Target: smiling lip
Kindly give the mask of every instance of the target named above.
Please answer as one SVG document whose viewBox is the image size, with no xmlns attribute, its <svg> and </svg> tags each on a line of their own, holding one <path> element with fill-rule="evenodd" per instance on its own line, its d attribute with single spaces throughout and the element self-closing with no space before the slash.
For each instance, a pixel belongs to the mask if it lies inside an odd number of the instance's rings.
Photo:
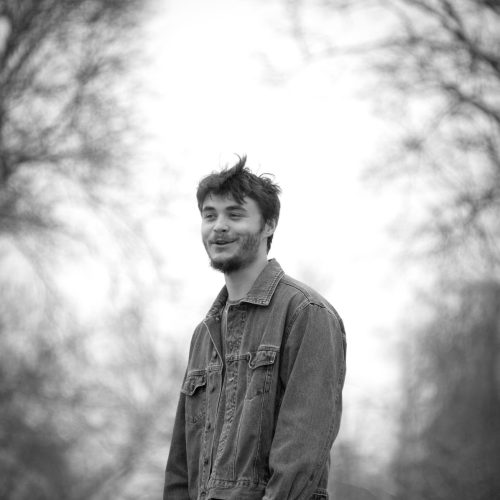
<svg viewBox="0 0 500 500">
<path fill-rule="evenodd" d="M 226 245 L 234 242 L 236 240 L 214 240 L 210 243 L 217 245 Z"/>
</svg>

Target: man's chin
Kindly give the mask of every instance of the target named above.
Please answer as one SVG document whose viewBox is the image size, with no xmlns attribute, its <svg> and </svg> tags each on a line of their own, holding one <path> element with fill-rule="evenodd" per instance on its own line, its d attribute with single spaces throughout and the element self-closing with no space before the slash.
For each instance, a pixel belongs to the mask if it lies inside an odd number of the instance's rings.
<svg viewBox="0 0 500 500">
<path fill-rule="evenodd" d="M 224 259 L 222 260 L 210 259 L 210 264 L 212 268 L 225 274 L 228 274 L 232 272 L 236 271 L 240 269 L 242 264 L 238 259 Z"/>
</svg>

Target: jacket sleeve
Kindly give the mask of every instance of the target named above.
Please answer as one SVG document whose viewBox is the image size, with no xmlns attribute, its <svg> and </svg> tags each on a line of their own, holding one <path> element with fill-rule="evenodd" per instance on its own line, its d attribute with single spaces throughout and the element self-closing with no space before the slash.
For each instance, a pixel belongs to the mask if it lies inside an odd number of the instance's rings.
<svg viewBox="0 0 500 500">
<path fill-rule="evenodd" d="M 185 424 L 185 394 L 181 393 L 179 399 L 178 404 L 167 463 L 166 467 L 163 500 L 189 500 L 188 487 L 188 473 L 186 447 Z"/>
<path fill-rule="evenodd" d="M 345 334 L 341 319 L 335 313 L 321 305 L 306 302 L 299 309 L 291 320 L 291 325 L 285 335 L 281 361 L 280 376 L 284 389 L 269 457 L 270 477 L 263 500 L 309 500 L 317 487 L 333 443 L 339 429 L 342 404 L 342 390 L 345 374 Z"/>
</svg>

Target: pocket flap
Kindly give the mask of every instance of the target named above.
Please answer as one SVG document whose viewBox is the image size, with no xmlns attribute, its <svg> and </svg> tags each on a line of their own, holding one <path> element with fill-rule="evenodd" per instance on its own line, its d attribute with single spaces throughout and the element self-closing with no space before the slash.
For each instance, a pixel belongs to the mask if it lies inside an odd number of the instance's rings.
<svg viewBox="0 0 500 500">
<path fill-rule="evenodd" d="M 276 357 L 276 351 L 272 350 L 260 350 L 254 353 L 250 353 L 249 367 L 253 369 L 263 366 L 274 364 Z"/>
<path fill-rule="evenodd" d="M 201 387 L 206 386 L 206 372 L 202 373 L 188 374 L 184 383 L 181 390 L 185 395 L 191 396 L 195 393 L 197 389 Z"/>
<path fill-rule="evenodd" d="M 324 489 L 320 488 L 317 488 L 314 493 L 310 500 L 328 500 L 329 498 L 328 491 Z"/>
</svg>

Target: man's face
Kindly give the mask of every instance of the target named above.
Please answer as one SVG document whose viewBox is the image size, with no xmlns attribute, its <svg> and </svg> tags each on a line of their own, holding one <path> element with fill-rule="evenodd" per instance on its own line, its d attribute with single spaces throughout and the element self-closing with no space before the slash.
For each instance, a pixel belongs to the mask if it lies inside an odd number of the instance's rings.
<svg viewBox="0 0 500 500">
<path fill-rule="evenodd" d="M 230 273 L 245 268 L 254 262 L 260 257 L 266 258 L 267 252 L 267 238 L 272 232 L 269 225 L 264 225 L 261 213 L 257 204 L 252 198 L 245 197 L 242 204 L 236 202 L 231 195 L 221 196 L 209 194 L 203 202 L 201 214 L 202 218 L 201 230 L 203 243 L 210 259 L 212 267 L 225 273 Z"/>
</svg>

